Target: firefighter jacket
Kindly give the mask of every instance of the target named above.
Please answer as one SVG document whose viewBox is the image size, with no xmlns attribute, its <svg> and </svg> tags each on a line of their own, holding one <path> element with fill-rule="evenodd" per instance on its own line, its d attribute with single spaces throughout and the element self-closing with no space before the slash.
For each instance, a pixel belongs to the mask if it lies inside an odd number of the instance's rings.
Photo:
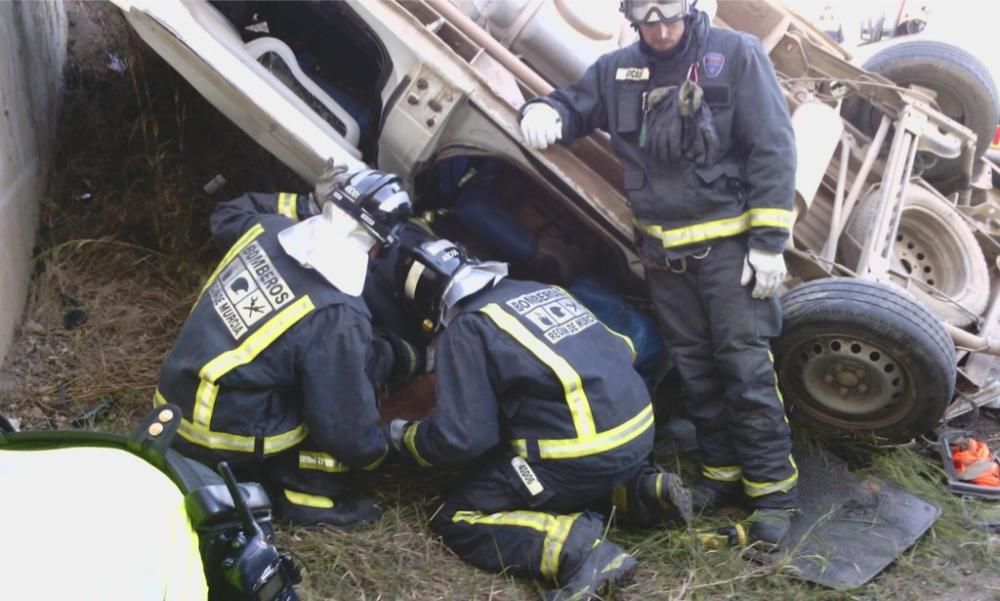
<svg viewBox="0 0 1000 601">
<path fill-rule="evenodd" d="M 558 462 L 571 477 L 618 473 L 644 460 L 652 450 L 654 416 L 649 395 L 643 381 L 631 365 L 634 353 L 630 340 L 609 330 L 588 310 L 560 288 L 534 282 L 504 279 L 495 286 L 471 297 L 435 342 L 434 358 L 437 404 L 431 416 L 406 428 L 403 437 L 404 452 L 424 467 L 447 465 L 470 460 L 503 443 L 530 462 Z"/>
<path fill-rule="evenodd" d="M 388 452 L 387 442 L 379 429 L 375 393 L 365 370 L 374 362 L 370 314 L 362 299 L 342 294 L 317 273 L 285 254 L 278 242 L 278 233 L 295 222 L 288 216 L 303 217 L 314 212 L 305 196 L 249 194 L 218 206 L 211 219 L 215 240 L 229 247 L 225 256 L 207 282 L 162 368 L 155 401 L 176 403 L 185 411 L 179 434 L 189 442 L 225 455 L 272 455 L 295 446 L 309 437 L 310 445 L 333 456 L 327 461 L 348 467 L 373 469 Z"/>
<path fill-rule="evenodd" d="M 648 259 L 676 258 L 700 251 L 715 240 L 747 233 L 750 247 L 776 252 L 782 251 L 791 228 L 796 166 L 794 139 L 787 105 L 768 57 L 758 40 L 749 34 L 710 27 L 706 14 L 696 12 L 679 47 L 661 54 L 639 42 L 600 57 L 575 84 L 532 102 L 546 102 L 560 113 L 563 125 L 562 140 L 566 144 L 598 128 L 606 130 L 623 168 L 624 186 L 640 237 L 642 255 Z M 697 79 L 712 115 L 719 142 L 710 163 L 702 167 L 686 160 L 665 165 L 639 147 L 639 138 L 648 92 L 658 87 L 679 85 L 689 77 Z"/>
</svg>

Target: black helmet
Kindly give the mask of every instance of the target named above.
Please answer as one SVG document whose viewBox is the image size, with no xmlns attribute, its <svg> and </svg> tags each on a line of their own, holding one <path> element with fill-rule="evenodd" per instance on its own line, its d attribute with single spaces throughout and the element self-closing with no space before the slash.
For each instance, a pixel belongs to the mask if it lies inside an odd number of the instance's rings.
<svg viewBox="0 0 1000 601">
<path fill-rule="evenodd" d="M 634 25 L 662 22 L 667 23 L 672 23 L 688 16 L 691 8 L 687 0 L 621 0 L 620 11 L 625 15 L 626 19 Z"/>
<path fill-rule="evenodd" d="M 483 262 L 469 255 L 463 247 L 444 239 L 435 239 L 428 236 L 399 247 L 399 256 L 395 274 L 397 290 L 408 311 L 421 320 L 421 327 L 426 334 L 434 334 L 444 323 L 447 310 L 463 299 L 493 284 L 508 273 L 504 263 Z"/>
<path fill-rule="evenodd" d="M 398 225 L 406 221 L 412 214 L 412 207 L 408 193 L 403 189 L 401 179 L 395 175 L 376 170 L 366 169 L 353 174 L 343 183 L 336 186 L 328 198 L 339 208 L 363 225 L 368 232 L 379 242 L 385 246 L 391 245 L 395 240 L 392 230 Z"/>
</svg>

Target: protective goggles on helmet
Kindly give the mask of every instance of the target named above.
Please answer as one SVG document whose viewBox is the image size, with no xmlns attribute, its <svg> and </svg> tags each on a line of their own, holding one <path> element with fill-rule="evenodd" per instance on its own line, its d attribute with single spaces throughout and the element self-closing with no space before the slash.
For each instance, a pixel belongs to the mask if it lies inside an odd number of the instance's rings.
<svg viewBox="0 0 1000 601">
<path fill-rule="evenodd" d="M 622 0 L 620 10 L 631 23 L 636 24 L 655 23 L 659 22 L 671 23 L 686 17 L 689 13 L 689 5 L 687 0 Z"/>
<path fill-rule="evenodd" d="M 412 214 L 412 205 L 408 194 L 402 187 L 401 179 L 395 175 L 374 170 L 363 170 L 351 176 L 348 181 L 336 187 L 328 198 L 340 209 L 355 219 L 379 242 L 385 247 L 395 243 L 394 228 L 408 219 Z"/>
</svg>

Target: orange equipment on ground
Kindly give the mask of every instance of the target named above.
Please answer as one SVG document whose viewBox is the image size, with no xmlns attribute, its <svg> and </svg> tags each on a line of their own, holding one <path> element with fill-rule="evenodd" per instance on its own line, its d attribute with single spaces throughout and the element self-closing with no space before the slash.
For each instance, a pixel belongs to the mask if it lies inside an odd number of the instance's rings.
<svg viewBox="0 0 1000 601">
<path fill-rule="evenodd" d="M 964 437 L 955 440 L 951 447 L 952 460 L 957 475 L 961 480 L 982 486 L 1000 487 L 1000 465 L 993 456 L 987 444 L 970 437 Z"/>
</svg>

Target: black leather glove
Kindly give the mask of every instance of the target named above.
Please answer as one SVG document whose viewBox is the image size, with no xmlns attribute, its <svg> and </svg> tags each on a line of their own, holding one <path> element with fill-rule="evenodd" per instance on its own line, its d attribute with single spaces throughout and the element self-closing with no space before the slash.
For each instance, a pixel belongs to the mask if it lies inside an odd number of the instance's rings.
<svg viewBox="0 0 1000 601">
<path fill-rule="evenodd" d="M 426 364 L 426 351 L 424 347 L 413 343 L 395 333 L 383 331 L 377 334 L 376 338 L 381 339 L 383 345 L 391 349 L 392 366 L 385 378 L 384 383 L 390 392 L 397 391 L 415 377 L 424 371 Z"/>
<path fill-rule="evenodd" d="M 719 146 L 719 139 L 711 111 L 707 103 L 703 102 L 703 90 L 697 83 L 688 80 L 681 85 L 677 95 L 682 130 L 681 135 L 681 154 L 682 158 L 699 166 L 705 166 L 714 162 L 716 152 Z"/>
<path fill-rule="evenodd" d="M 673 163 L 681 158 L 682 126 L 678 100 L 678 86 L 667 86 L 652 89 L 647 95 L 644 101 L 644 114 L 639 139 L 639 146 L 661 163 Z"/>
</svg>

